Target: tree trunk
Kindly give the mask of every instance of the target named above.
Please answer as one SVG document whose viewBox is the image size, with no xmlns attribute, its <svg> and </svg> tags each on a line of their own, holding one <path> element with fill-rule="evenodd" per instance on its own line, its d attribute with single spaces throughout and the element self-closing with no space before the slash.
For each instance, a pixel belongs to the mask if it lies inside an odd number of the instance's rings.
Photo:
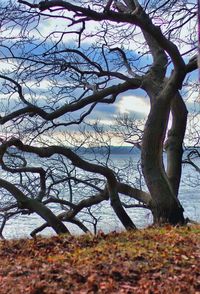
<svg viewBox="0 0 200 294">
<path fill-rule="evenodd" d="M 163 158 L 162 159 L 163 146 L 169 114 L 170 108 L 170 104 L 168 100 L 160 98 L 154 101 L 151 106 L 151 110 L 149 115 L 145 126 L 142 147 L 142 168 L 144 177 L 150 193 L 152 198 L 151 207 L 154 219 L 154 224 L 161 224 L 168 223 L 173 225 L 180 224 L 184 223 L 183 209 L 174 193 L 166 174 L 164 169 Z"/>
<path fill-rule="evenodd" d="M 168 133 L 168 137 L 166 142 L 165 147 L 167 154 L 167 176 L 168 178 L 174 193 L 177 198 L 180 182 L 182 170 L 182 162 L 183 148 L 182 146 L 185 134 L 186 127 L 187 121 L 187 110 L 184 102 L 180 94 L 178 92 L 171 104 L 172 124 L 171 128 Z"/>
</svg>

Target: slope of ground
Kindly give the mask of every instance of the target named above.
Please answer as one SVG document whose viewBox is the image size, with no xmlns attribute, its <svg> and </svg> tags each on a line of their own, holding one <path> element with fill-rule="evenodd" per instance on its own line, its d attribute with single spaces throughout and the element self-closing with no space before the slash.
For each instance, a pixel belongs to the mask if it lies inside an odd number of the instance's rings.
<svg viewBox="0 0 200 294">
<path fill-rule="evenodd" d="M 16 240 L 6 241 L 0 241 L 0 294 L 9 294 L 27 293 L 32 294 L 49 293 L 53 294 L 70 293 L 75 293 L 79 294 L 88 293 L 164 293 L 168 294 L 179 293 L 200 293 L 200 226 L 173 228 L 169 226 L 164 228 L 152 228 L 141 230 L 136 232 L 112 233 L 106 235 L 100 232 L 97 236 L 85 235 L 80 237 L 64 236 L 59 237 Z"/>
</svg>

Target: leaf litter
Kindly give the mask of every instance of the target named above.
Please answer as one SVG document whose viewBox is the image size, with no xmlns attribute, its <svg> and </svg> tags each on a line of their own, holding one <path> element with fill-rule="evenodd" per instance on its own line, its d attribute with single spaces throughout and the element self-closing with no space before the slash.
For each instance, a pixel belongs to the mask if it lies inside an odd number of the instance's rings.
<svg viewBox="0 0 200 294">
<path fill-rule="evenodd" d="M 137 231 L 105 234 L 101 232 L 95 236 L 89 234 L 77 237 L 65 235 L 48 238 L 40 237 L 33 239 L 7 240 L 0 241 L 0 294 L 16 294 L 20 293 L 39 294 L 47 293 L 52 294 L 62 294 L 70 293 L 79 294 L 102 293 L 131 293 L 152 294 L 161 293 L 165 294 L 182 293 L 188 294 L 189 293 L 200 294 L 200 226 L 175 227 L 168 226 L 160 228 L 149 228 Z"/>
</svg>

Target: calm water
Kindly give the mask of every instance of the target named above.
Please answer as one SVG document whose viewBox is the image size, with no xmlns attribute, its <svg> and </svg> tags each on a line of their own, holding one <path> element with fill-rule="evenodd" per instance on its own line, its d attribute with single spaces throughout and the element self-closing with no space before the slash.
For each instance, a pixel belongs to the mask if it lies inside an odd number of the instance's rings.
<svg viewBox="0 0 200 294">
<path fill-rule="evenodd" d="M 185 212 L 185 216 L 200 222 L 200 179 L 193 168 L 189 166 L 184 166 L 183 171 L 183 177 L 180 189 L 180 193 L 179 198 L 184 208 Z M 40 225 L 43 224 L 43 220 L 35 214 L 28 216 L 20 215 L 8 221 L 3 233 L 6 238 L 13 238 L 28 237 L 31 231 Z M 99 220 L 98 222 L 97 229 L 107 232 L 115 230 L 123 230 L 123 226 L 122 226 L 113 212 L 107 201 L 103 201 L 93 212 Z M 145 227 L 151 224 L 152 219 L 149 211 L 141 208 L 128 209 L 127 211 L 130 216 L 137 227 Z M 121 155 L 113 155 L 112 157 L 114 164 L 119 167 L 123 166 L 125 161 L 129 159 L 130 155 L 119 154 Z M 74 234 L 79 234 L 82 232 L 77 226 L 70 224 L 66 224 L 70 231 Z M 88 218 L 86 214 L 82 213 L 80 216 L 81 219 L 85 220 L 85 225 L 93 232 L 93 226 L 87 222 Z M 49 228 L 42 232 L 43 235 L 49 235 L 54 234 L 53 230 Z M 132 155 L 132 162 L 136 165 L 138 159 L 138 155 Z M 55 212 L 58 211 L 55 205 L 52 207 Z M 192 181 L 193 185 L 192 187 L 188 185 Z"/>
</svg>

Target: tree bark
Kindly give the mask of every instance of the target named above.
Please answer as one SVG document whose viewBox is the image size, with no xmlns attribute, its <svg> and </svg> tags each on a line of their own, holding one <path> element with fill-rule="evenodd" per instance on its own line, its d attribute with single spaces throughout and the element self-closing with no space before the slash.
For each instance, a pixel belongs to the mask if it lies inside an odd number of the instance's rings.
<svg viewBox="0 0 200 294">
<path fill-rule="evenodd" d="M 168 120 L 170 108 L 170 104 L 167 99 L 163 99 L 160 97 L 152 103 L 150 112 L 145 126 L 142 147 L 142 158 L 141 156 L 143 174 L 145 178 L 148 188 L 152 198 L 151 207 L 154 219 L 154 223 L 157 224 L 169 223 L 173 225 L 180 224 L 184 223 L 183 209 L 175 195 L 165 172 L 164 167 L 162 155 L 163 149 L 163 144 L 165 136 Z"/>
<path fill-rule="evenodd" d="M 167 154 L 167 176 L 168 178 L 174 193 L 177 198 L 180 182 L 182 170 L 182 162 L 183 148 L 182 146 L 185 134 L 186 127 L 187 121 L 187 115 L 188 111 L 187 110 L 184 102 L 180 94 L 178 92 L 171 104 L 172 124 L 171 128 L 168 133 L 168 137 L 166 142 L 165 147 Z"/>
<path fill-rule="evenodd" d="M 131 230 L 136 229 L 136 227 L 129 216 L 124 209 L 119 197 L 118 191 L 117 182 L 114 176 L 108 180 L 108 191 L 111 205 L 115 213 L 123 225 L 126 229 L 127 230 Z"/>
</svg>

